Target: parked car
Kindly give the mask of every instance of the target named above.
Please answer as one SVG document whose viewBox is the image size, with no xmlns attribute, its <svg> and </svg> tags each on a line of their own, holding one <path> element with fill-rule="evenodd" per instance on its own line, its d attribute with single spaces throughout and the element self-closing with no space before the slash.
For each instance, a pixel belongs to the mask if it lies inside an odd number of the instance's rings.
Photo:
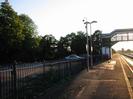
<svg viewBox="0 0 133 99">
<path fill-rule="evenodd" d="M 70 55 L 66 57 L 65 58 L 65 59 L 70 60 L 75 60 L 80 59 L 84 59 L 84 57 L 80 57 L 80 56 L 73 54 L 71 55 Z"/>
</svg>

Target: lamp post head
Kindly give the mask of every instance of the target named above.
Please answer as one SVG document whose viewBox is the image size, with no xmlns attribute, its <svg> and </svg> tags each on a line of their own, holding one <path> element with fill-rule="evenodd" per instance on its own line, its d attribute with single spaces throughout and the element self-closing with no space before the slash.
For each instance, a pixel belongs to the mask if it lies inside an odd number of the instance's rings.
<svg viewBox="0 0 133 99">
<path fill-rule="evenodd" d="M 97 23 L 97 21 L 93 21 L 90 23 Z"/>
<path fill-rule="evenodd" d="M 83 24 L 91 24 L 91 23 L 87 21 Z"/>
<path fill-rule="evenodd" d="M 83 20 L 84 24 L 88 24 L 97 23 L 97 21 L 92 21 L 90 22 Z"/>
<path fill-rule="evenodd" d="M 84 24 L 88 24 L 91 23 L 85 20 L 83 20 Z"/>
</svg>

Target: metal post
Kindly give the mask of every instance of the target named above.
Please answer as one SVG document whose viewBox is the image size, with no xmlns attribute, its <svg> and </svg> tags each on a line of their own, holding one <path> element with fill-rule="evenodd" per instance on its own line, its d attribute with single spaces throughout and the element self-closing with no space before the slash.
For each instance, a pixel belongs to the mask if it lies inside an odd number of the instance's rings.
<svg viewBox="0 0 133 99">
<path fill-rule="evenodd" d="M 90 61 L 91 69 L 93 65 L 93 51 L 92 42 L 91 31 L 92 33 L 91 26 L 92 23 L 97 23 L 97 21 L 93 21 L 89 22 L 87 20 L 83 20 L 84 24 L 86 25 L 86 29 L 87 39 L 87 68 L 88 66 L 87 71 L 89 68 L 89 51 L 88 42 L 89 44 L 88 39 L 88 30 L 87 26 L 89 23 L 90 27 L 90 58 L 91 60 Z M 84 21 L 85 21 L 85 22 L 84 23 Z"/>
<path fill-rule="evenodd" d="M 16 64 L 17 64 L 15 60 L 12 68 L 13 70 L 12 69 L 12 74 L 13 86 L 13 96 L 14 94 L 13 98 L 16 99 L 17 99 L 17 92 L 16 79 L 17 81 L 16 76 Z"/>
<path fill-rule="evenodd" d="M 86 46 L 87 54 L 87 72 L 89 69 L 89 45 L 88 32 L 88 27 L 86 22 L 85 26 L 86 24 L 85 28 L 86 28 L 87 42 Z"/>
<path fill-rule="evenodd" d="M 0 97 L 2 97 L 2 80 L 1 82 L 2 79 L 1 74 L 1 70 L 0 72 Z"/>
<path fill-rule="evenodd" d="M 58 63 L 58 78 L 60 81 L 61 77 L 61 72 L 60 65 L 62 64 Z"/>
<path fill-rule="evenodd" d="M 91 22 L 90 24 L 90 66 L 92 69 L 93 63 L 93 52 L 92 39 L 92 33 Z"/>
<path fill-rule="evenodd" d="M 87 72 L 89 69 L 89 46 L 88 42 L 89 44 L 88 33 L 88 25 L 87 18 L 84 20 L 83 21 L 85 25 L 86 32 L 87 40 L 86 48 L 87 54 Z"/>
<path fill-rule="evenodd" d="M 43 60 L 43 75 L 45 75 L 45 60 Z"/>
<path fill-rule="evenodd" d="M 90 54 L 91 61 L 89 62 L 91 62 L 91 66 L 90 66 L 92 69 L 93 65 L 93 52 L 92 39 L 92 29 L 91 24 L 93 23 L 97 23 L 97 21 L 91 21 L 93 22 L 89 22 L 90 26 L 90 47 L 91 47 L 90 51 L 91 49 Z"/>
<path fill-rule="evenodd" d="M 103 38 L 101 36 L 101 61 L 103 61 Z"/>
</svg>

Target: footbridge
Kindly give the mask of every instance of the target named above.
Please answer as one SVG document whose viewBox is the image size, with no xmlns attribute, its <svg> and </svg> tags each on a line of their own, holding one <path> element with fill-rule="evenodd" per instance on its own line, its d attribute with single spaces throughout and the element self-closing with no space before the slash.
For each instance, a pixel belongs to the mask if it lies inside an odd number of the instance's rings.
<svg viewBox="0 0 133 99">
<path fill-rule="evenodd" d="M 111 32 L 112 33 L 102 34 L 102 54 L 105 55 L 107 55 L 110 59 L 112 56 L 112 51 L 111 47 L 118 42 L 127 41 L 133 41 L 133 28 L 128 28 L 130 29 L 117 29 Z"/>
</svg>

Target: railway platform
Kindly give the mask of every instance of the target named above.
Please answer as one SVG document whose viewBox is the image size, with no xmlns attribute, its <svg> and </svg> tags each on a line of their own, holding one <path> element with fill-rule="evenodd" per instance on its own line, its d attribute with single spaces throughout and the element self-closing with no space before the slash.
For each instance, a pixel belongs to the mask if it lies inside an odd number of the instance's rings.
<svg viewBox="0 0 133 99">
<path fill-rule="evenodd" d="M 45 97 L 46 96 L 42 96 L 38 99 L 43 99 L 47 98 L 52 99 L 133 99 L 133 74 L 130 70 L 127 65 L 128 64 L 122 56 L 118 54 L 115 54 L 111 60 L 104 62 L 93 67 L 94 68 L 88 71 L 88 72 L 85 70 L 83 71 L 76 77 L 70 82 L 64 86 L 59 88 L 59 87 L 53 92 Z"/>
</svg>

